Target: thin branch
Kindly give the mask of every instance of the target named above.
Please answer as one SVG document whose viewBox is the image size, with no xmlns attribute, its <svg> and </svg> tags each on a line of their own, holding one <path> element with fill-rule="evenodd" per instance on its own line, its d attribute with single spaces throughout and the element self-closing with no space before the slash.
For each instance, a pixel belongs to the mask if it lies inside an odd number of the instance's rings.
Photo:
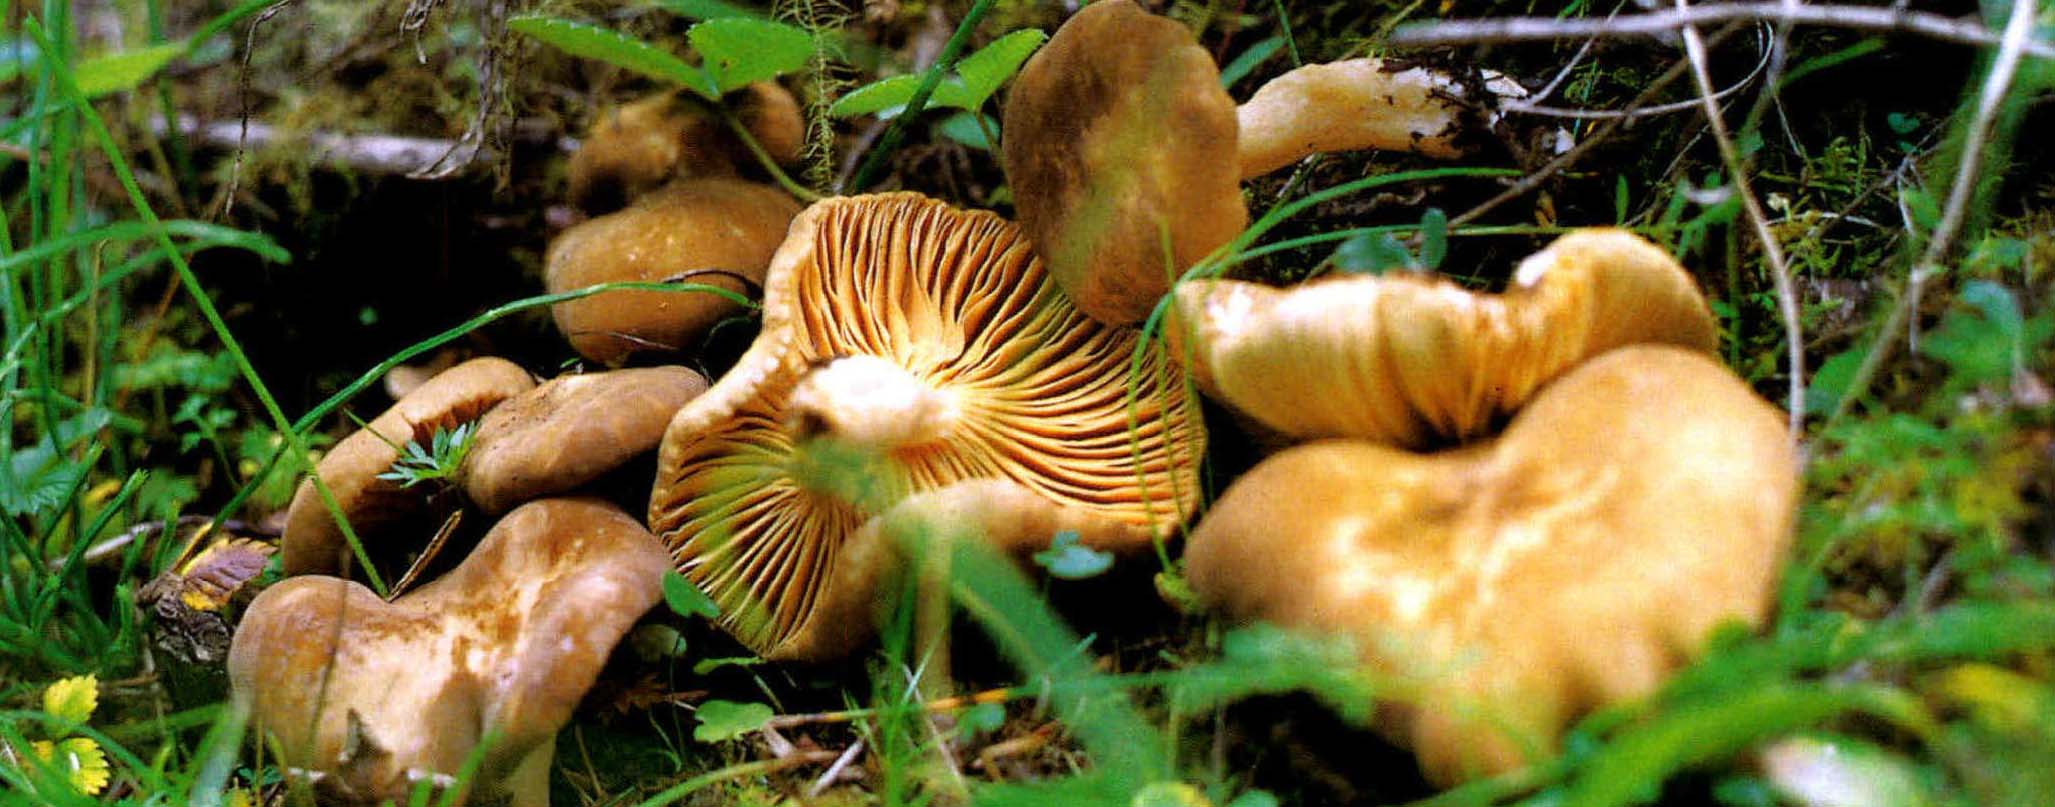
<svg viewBox="0 0 2055 807">
<path fill-rule="evenodd" d="M 1450 219 L 1449 226 L 1453 229 L 1474 222 L 1499 206 L 1533 191 L 1549 179 L 1578 161 L 1606 140 L 1617 130 L 1633 121 L 1632 113 L 1647 106 L 1649 102 L 1686 72 L 1688 65 L 1680 60 L 1652 81 L 1627 103 L 1624 117 L 1603 120 L 1571 148 L 1558 155 L 1538 169 L 1524 176 L 1493 197 Z M 1735 24 L 1715 34 L 1709 43 L 1715 46 L 1740 28 Z"/>
<path fill-rule="evenodd" d="M 1770 267 L 1778 309 L 1784 325 L 1789 375 L 1788 426 L 1794 439 L 1802 433 L 1805 408 L 1805 362 L 1803 329 L 1787 260 L 1748 179 L 1748 168 L 1727 127 L 1722 109 L 1715 98 L 1717 90 L 1708 67 L 1706 45 L 1695 27 L 1687 24 L 1681 31 L 1694 77 L 1715 142 L 1741 201 L 1748 221 L 1762 247 L 1764 256 Z M 1679 11 L 1689 10 L 1688 0 L 1677 0 Z"/>
<path fill-rule="evenodd" d="M 1634 119 L 1664 115 L 1693 109 L 1701 105 L 1701 99 L 1692 99 L 1625 110 L 1589 109 L 1549 106 L 1535 103 L 1553 93 L 1553 82 L 1548 89 L 1527 98 L 1512 99 L 1500 104 L 1500 110 L 1512 113 L 1585 120 Z M 1771 48 L 1765 47 L 1754 69 L 1746 76 L 1715 94 L 1713 99 L 1722 101 L 1750 85 L 1772 65 L 1774 54 Z M 1588 39 L 1579 53 L 1579 57 L 1590 48 L 1593 41 Z"/>
<path fill-rule="evenodd" d="M 1706 5 L 1604 19 L 1595 18 L 1561 19 L 1538 17 L 1518 17 L 1414 23 L 1399 27 L 1387 41 L 1394 46 L 1444 45 L 1470 43 L 1539 41 L 1596 37 L 1664 36 L 1684 27 L 1740 21 L 1762 20 L 1797 25 L 1829 26 L 1860 30 L 1905 32 L 1966 45 L 1999 46 L 2002 37 L 1978 23 L 1893 7 L 1878 7 L 1790 4 L 1782 2 L 1749 2 Z M 2020 44 L 2024 54 L 2055 60 L 2055 44 L 2027 39 Z"/>
<path fill-rule="evenodd" d="M 1946 258 L 1965 219 L 1984 157 L 1984 151 L 2024 54 L 2032 52 L 2030 35 L 2035 15 L 2035 0 L 2014 0 L 1998 51 L 1991 64 L 1978 103 L 1976 114 L 1966 131 L 1954 180 L 1945 209 L 1918 263 L 1913 266 L 1904 291 L 1829 418 L 1830 423 L 1844 415 L 1866 392 L 1892 351 L 1895 333 L 1908 327 L 1926 280 L 1941 273 L 1940 262 Z"/>
<path fill-rule="evenodd" d="M 202 122 L 189 115 L 179 114 L 175 123 L 181 133 L 208 146 L 233 149 L 261 149 L 281 142 L 303 142 L 312 163 L 335 162 L 360 172 L 378 174 L 411 174 L 432 165 L 442 155 L 457 147 L 457 142 L 443 139 L 373 134 L 343 134 L 321 131 L 293 134 L 266 123 L 233 121 Z M 162 120 L 153 120 L 153 126 L 162 129 Z"/>
</svg>

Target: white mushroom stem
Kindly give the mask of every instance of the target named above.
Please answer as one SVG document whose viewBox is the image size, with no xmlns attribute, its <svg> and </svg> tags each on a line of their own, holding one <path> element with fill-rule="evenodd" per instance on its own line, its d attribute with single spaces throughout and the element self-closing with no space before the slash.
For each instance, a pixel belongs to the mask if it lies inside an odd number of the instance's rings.
<svg viewBox="0 0 2055 807">
<path fill-rule="evenodd" d="M 936 388 L 898 365 L 881 358 L 861 355 L 836 359 L 806 374 L 792 391 L 790 415 L 793 431 L 801 437 L 830 437 L 849 444 L 880 450 L 933 443 L 947 436 L 961 415 L 956 395 Z"/>
<path fill-rule="evenodd" d="M 1462 156 L 1463 113 L 1475 108 L 1485 123 L 1496 120 L 1495 98 L 1524 97 L 1525 89 L 1508 77 L 1487 71 L 1486 90 L 1493 98 L 1477 98 L 1460 82 L 1446 73 L 1418 67 L 1398 69 L 1377 58 L 1362 58 L 1300 67 L 1268 82 L 1238 109 L 1238 151 L 1243 179 L 1261 176 L 1316 153 L 1373 149 L 1407 151 L 1441 159 Z"/>
</svg>

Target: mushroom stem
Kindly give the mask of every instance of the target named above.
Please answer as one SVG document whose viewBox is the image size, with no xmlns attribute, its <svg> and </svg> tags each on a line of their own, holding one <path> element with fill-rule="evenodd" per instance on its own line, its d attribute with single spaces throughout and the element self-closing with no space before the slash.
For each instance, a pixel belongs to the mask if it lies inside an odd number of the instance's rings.
<svg viewBox="0 0 2055 807">
<path fill-rule="evenodd" d="M 860 355 L 836 359 L 809 372 L 795 387 L 791 399 L 790 423 L 799 437 L 828 437 L 852 445 L 882 451 L 937 442 L 949 436 L 962 411 L 954 395 L 936 388 L 894 363 L 877 357 Z"/>
</svg>

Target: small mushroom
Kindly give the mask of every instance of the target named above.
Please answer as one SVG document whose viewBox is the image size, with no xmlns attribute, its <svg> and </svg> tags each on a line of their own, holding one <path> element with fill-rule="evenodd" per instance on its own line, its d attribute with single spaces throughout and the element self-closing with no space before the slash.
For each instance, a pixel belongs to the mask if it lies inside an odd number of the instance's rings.
<svg viewBox="0 0 2055 807">
<path fill-rule="evenodd" d="M 1594 708 L 1645 695 L 1701 650 L 1712 628 L 1731 619 L 1758 626 L 1770 607 L 1776 576 L 1789 542 L 1798 486 L 1796 457 L 1779 413 L 1713 358 L 1673 346 L 1624 347 L 1591 360 L 1545 387 L 1496 441 L 1426 456 L 1363 441 L 1328 440 L 1291 448 L 1262 462 L 1228 489 L 1191 536 L 1184 559 L 1191 583 L 1202 598 L 1237 617 L 1352 636 L 1368 669 L 1415 696 L 1382 712 L 1379 727 L 1414 749 L 1430 778 L 1443 783 L 1519 768 L 1552 754 L 1563 727 Z"/>
<path fill-rule="evenodd" d="M 799 206 L 789 195 L 774 187 L 730 177 L 678 181 L 639 199 L 629 208 L 584 222 L 564 232 L 552 243 L 547 256 L 546 287 L 552 294 L 609 282 L 685 280 L 746 292 L 745 283 L 758 283 Z M 595 363 L 614 367 L 641 352 L 674 353 L 701 337 L 719 321 L 740 311 L 736 303 L 711 294 L 618 289 L 553 305 L 554 322 L 579 353 Z"/>
<path fill-rule="evenodd" d="M 668 366 L 562 376 L 508 400 L 484 416 L 475 431 L 462 474 L 464 491 L 472 501 L 489 514 L 500 514 L 525 501 L 572 491 L 656 447 L 672 415 L 708 387 L 704 377 L 688 368 Z"/>
<path fill-rule="evenodd" d="M 593 126 L 567 166 L 571 202 L 591 215 L 614 211 L 676 178 L 733 176 L 739 166 L 754 164 L 754 158 L 712 104 L 689 91 L 672 90 L 607 111 Z M 722 102 L 772 159 L 784 165 L 798 160 L 805 127 L 798 104 L 791 94 L 773 82 L 757 82 L 731 92 Z"/>
<path fill-rule="evenodd" d="M 1172 278 L 1241 232 L 1248 219 L 1238 185 L 1235 104 L 1222 87 L 1212 58 L 1180 23 L 1147 12 L 1129 0 L 1105 0 L 1081 9 L 1027 62 L 1015 81 L 1003 112 L 1003 163 L 1017 202 L 1020 226 L 1080 311 L 1102 322 L 1119 325 L 1141 321 L 1168 289 Z"/>
<path fill-rule="evenodd" d="M 432 532 L 439 521 L 431 512 L 425 490 L 404 488 L 399 482 L 377 478 L 390 470 L 407 444 L 418 441 L 426 445 L 436 430 L 451 430 L 476 419 L 501 402 L 535 386 L 527 371 L 504 359 L 487 357 L 467 361 L 426 381 L 358 431 L 338 442 L 318 463 L 315 471 L 331 492 L 381 573 L 404 569 L 406 547 L 396 547 L 372 540 L 372 536 Z M 287 575 L 340 573 L 351 553 L 339 526 L 328 511 L 310 479 L 303 480 L 290 503 L 279 550 L 283 568 Z"/>
<path fill-rule="evenodd" d="M 1130 527 L 1093 531 L 1084 537 L 1144 547 L 1150 534 L 1177 525 L 1194 504 L 1204 431 L 1173 367 L 1156 351 L 1131 368 L 1137 336 L 1081 316 L 1053 284 L 1016 228 L 988 212 L 963 212 L 913 193 L 829 199 L 800 214 L 766 278 L 763 332 L 734 368 L 675 416 L 665 436 L 649 510 L 651 528 L 670 545 L 679 568 L 722 607 L 722 626 L 769 659 L 824 659 L 845 651 L 868 636 L 869 621 L 829 603 L 866 604 L 881 556 L 850 542 L 865 522 L 909 496 L 977 479 L 1003 480 L 1056 506 Z"/>
<path fill-rule="evenodd" d="M 295 577 L 275 585 L 252 601 L 230 649 L 229 672 L 236 703 L 277 740 L 284 764 L 311 775 L 324 798 L 351 803 L 406 802 L 416 782 L 424 779 L 448 787 L 479 744 L 490 742 L 471 786 L 473 795 L 506 799 L 518 807 L 547 805 L 554 738 L 632 623 L 658 601 L 668 561 L 659 545 L 634 519 L 610 505 L 590 499 L 549 499 L 518 507 L 497 524 L 469 558 L 447 575 L 388 604 L 358 583 L 322 576 Z"/>
<path fill-rule="evenodd" d="M 1438 277 L 1410 274 L 1333 278 L 1282 290 L 1241 281 L 1199 280 L 1182 283 L 1174 293 L 1174 320 L 1168 331 L 1174 356 L 1186 361 L 1204 391 L 1268 427 L 1293 438 L 1352 437 L 1412 447 L 1477 437 L 1509 415 L 1552 378 L 1592 356 L 1632 343 L 1664 343 L 1710 352 L 1717 347 L 1717 325 L 1691 277 L 1662 249 L 1624 230 L 1597 229 L 1572 232 L 1521 263 L 1512 288 L 1500 295 L 1477 295 Z"/>
<path fill-rule="evenodd" d="M 1240 177 L 1259 177 L 1313 154 L 1366 149 L 1408 151 L 1438 158 L 1460 157 L 1468 151 L 1463 139 L 1485 128 L 1497 99 L 1526 95 L 1520 84 L 1504 76 L 1486 72 L 1478 92 L 1445 72 L 1373 58 L 1301 66 L 1266 83 L 1238 109 Z"/>
</svg>

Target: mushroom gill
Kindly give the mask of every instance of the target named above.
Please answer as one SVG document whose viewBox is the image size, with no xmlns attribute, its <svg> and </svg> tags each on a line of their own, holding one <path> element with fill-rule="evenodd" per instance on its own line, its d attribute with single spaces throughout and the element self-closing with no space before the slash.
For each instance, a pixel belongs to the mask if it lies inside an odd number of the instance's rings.
<svg viewBox="0 0 2055 807">
<path fill-rule="evenodd" d="M 746 644 L 772 658 L 822 658 L 843 651 L 867 634 L 868 620 L 821 604 L 863 601 L 848 591 L 822 593 L 837 585 L 862 585 L 875 575 L 838 568 L 850 553 L 881 563 L 879 553 L 851 550 L 845 543 L 867 521 L 906 496 L 973 479 L 999 479 L 1058 504 L 1138 527 L 1141 537 L 1179 522 L 1195 503 L 1197 459 L 1203 448 L 1203 429 L 1174 368 L 1153 350 L 1133 369 L 1136 335 L 1083 317 L 1054 285 L 1016 228 L 992 213 L 960 211 L 914 193 L 825 200 L 799 215 L 766 280 L 763 332 L 735 368 L 675 416 L 666 434 L 649 514 L 652 529 L 670 545 L 678 567 L 723 607 L 722 624 Z"/>
</svg>

